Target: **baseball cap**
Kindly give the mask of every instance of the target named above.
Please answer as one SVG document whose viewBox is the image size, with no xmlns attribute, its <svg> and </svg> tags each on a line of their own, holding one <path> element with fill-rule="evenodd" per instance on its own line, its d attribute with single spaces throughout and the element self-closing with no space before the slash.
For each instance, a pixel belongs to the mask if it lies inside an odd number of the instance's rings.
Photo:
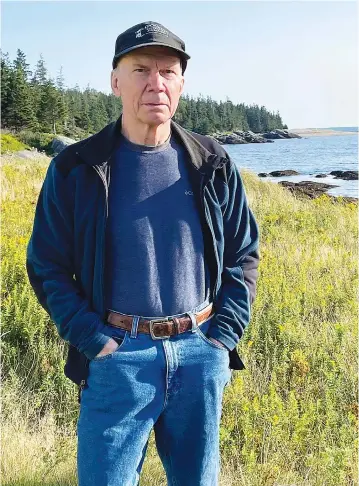
<svg viewBox="0 0 359 486">
<path fill-rule="evenodd" d="M 187 65 L 187 60 L 191 58 L 185 51 L 185 42 L 164 26 L 157 22 L 147 21 L 135 25 L 122 33 L 116 38 L 115 51 L 112 64 L 114 70 L 115 69 L 118 59 L 123 55 L 135 49 L 146 46 L 157 45 L 169 47 L 177 51 L 181 57 L 182 63 L 182 71 L 184 72 Z"/>
</svg>

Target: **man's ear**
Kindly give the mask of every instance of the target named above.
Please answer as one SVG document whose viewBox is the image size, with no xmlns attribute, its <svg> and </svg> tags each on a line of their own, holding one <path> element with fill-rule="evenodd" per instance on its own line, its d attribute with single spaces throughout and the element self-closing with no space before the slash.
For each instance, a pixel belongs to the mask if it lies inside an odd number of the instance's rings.
<svg viewBox="0 0 359 486">
<path fill-rule="evenodd" d="M 184 84 L 185 80 L 183 75 L 182 77 L 180 90 L 180 94 L 181 96 L 184 90 Z"/>
<path fill-rule="evenodd" d="M 117 77 L 116 69 L 115 69 L 111 71 L 111 79 L 110 79 L 112 91 L 115 96 L 119 96 L 121 95 L 120 88 L 120 84 L 118 76 Z"/>
</svg>

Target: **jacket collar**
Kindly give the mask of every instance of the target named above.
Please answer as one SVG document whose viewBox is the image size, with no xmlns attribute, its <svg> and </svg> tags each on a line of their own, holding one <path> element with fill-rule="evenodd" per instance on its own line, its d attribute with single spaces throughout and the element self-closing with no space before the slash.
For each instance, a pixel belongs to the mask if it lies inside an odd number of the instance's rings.
<svg viewBox="0 0 359 486">
<path fill-rule="evenodd" d="M 114 151 L 118 147 L 119 135 L 121 133 L 122 113 L 117 120 L 107 125 L 101 130 L 83 142 L 77 152 L 81 159 L 88 164 L 93 166 L 102 164 L 108 161 Z M 189 154 L 191 162 L 196 169 L 203 175 L 211 175 L 220 158 L 221 157 L 210 152 L 186 130 L 171 119 L 171 127 L 172 133 L 184 146 Z"/>
</svg>

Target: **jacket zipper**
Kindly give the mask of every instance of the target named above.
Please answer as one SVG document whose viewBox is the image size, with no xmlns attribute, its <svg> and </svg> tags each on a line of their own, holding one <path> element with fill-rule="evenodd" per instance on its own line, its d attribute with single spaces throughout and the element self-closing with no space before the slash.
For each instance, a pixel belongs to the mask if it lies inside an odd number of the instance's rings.
<svg viewBox="0 0 359 486">
<path fill-rule="evenodd" d="M 216 261 L 217 265 L 216 281 L 215 283 L 213 295 L 213 303 L 217 297 L 217 285 L 219 278 L 219 268 L 220 268 L 216 242 L 215 241 L 215 237 L 214 233 L 213 233 L 209 223 L 209 219 L 207 217 L 207 213 L 205 208 L 205 214 L 208 226 L 211 232 L 214 251 Z M 214 171 L 223 167 L 227 161 L 227 159 L 222 157 L 220 159 L 219 165 L 218 163 L 215 167 Z M 203 192 L 203 201 L 204 199 L 204 191 L 205 187 L 204 185 Z"/>
<path fill-rule="evenodd" d="M 105 309 L 104 294 L 104 280 L 103 278 L 104 274 L 105 244 L 106 226 L 108 214 L 108 187 L 106 179 L 101 170 L 97 166 L 93 166 L 94 169 L 100 177 L 103 183 L 105 188 L 105 192 L 106 200 L 104 212 L 103 238 L 102 243 L 102 257 L 101 280 L 101 292 L 103 315 L 104 318 Z"/>
<path fill-rule="evenodd" d="M 104 212 L 104 224 L 103 233 L 102 256 L 102 265 L 100 279 L 101 277 L 101 287 L 100 285 L 101 290 L 102 306 L 103 312 L 105 307 L 104 296 L 104 287 L 103 278 L 104 268 L 105 248 L 104 239 L 105 235 L 107 218 L 108 214 L 108 188 L 107 184 L 106 179 L 101 170 L 96 166 L 92 166 L 101 179 L 105 187 L 105 191 L 106 201 Z M 78 402 L 80 403 L 81 397 L 81 393 L 85 387 L 87 379 L 82 379 L 79 386 Z M 86 356 L 85 368 L 89 360 Z"/>
<path fill-rule="evenodd" d="M 84 388 L 85 388 L 86 380 L 84 379 L 82 379 L 79 386 L 78 393 L 78 403 L 82 402 L 81 401 L 81 394 Z"/>
<path fill-rule="evenodd" d="M 217 294 L 217 285 L 219 277 L 218 274 L 219 265 L 219 261 L 216 247 L 215 238 L 208 220 L 207 213 L 204 203 L 204 196 L 205 186 L 203 183 L 204 179 L 202 177 L 201 184 L 201 202 L 208 228 L 209 228 L 212 237 L 212 241 L 214 252 L 217 267 L 216 270 L 216 279 L 215 284 L 213 289 L 212 298 L 214 304 Z"/>
</svg>

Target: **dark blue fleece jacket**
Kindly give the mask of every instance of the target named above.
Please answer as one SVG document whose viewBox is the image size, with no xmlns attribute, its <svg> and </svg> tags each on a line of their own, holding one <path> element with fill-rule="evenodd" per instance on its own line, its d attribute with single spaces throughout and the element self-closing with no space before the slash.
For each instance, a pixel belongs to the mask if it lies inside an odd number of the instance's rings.
<svg viewBox="0 0 359 486">
<path fill-rule="evenodd" d="M 29 280 L 40 303 L 49 314 L 57 328 L 60 336 L 68 343 L 68 354 L 64 370 L 67 377 L 79 385 L 88 375 L 88 362 L 101 351 L 108 339 L 106 324 L 106 311 L 104 285 L 104 256 L 106 223 L 108 216 L 108 198 L 111 170 L 119 140 L 122 117 L 92 136 L 69 146 L 51 160 L 37 201 L 32 233 L 27 248 L 26 264 Z M 238 169 L 225 150 L 213 139 L 184 129 L 171 119 L 172 134 L 188 153 L 188 169 L 194 198 L 199 212 L 204 241 L 204 250 L 211 277 L 211 293 L 215 313 L 207 334 L 225 344 L 230 351 L 230 368 L 243 369 L 244 365 L 238 354 L 236 346 L 250 320 L 252 303 L 255 298 L 259 259 L 259 229 L 248 203 L 243 182 Z"/>
</svg>

